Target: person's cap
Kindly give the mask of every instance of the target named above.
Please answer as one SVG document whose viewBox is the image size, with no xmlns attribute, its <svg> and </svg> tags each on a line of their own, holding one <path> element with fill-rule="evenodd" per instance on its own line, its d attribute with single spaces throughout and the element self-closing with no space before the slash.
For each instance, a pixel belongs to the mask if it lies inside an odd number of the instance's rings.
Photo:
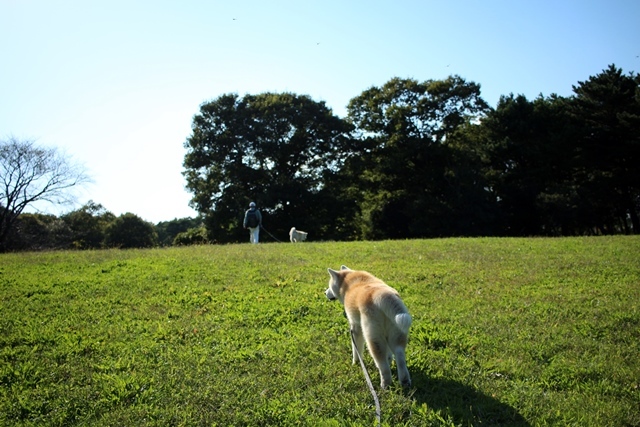
<svg viewBox="0 0 640 427">
<path fill-rule="evenodd" d="M 251 202 L 249 205 L 249 207 L 256 207 L 256 206 L 255 202 Z"/>
</svg>

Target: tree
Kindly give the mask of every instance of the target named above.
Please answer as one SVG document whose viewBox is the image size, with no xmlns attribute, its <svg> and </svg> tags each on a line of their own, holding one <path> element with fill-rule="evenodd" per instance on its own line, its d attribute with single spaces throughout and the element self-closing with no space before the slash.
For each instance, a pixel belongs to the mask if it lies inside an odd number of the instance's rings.
<svg viewBox="0 0 640 427">
<path fill-rule="evenodd" d="M 87 183 L 89 179 L 85 172 L 83 167 L 73 163 L 70 158 L 62 154 L 56 148 L 45 148 L 36 146 L 33 141 L 22 141 L 12 137 L 0 142 L 0 251 L 5 250 L 9 233 L 19 215 L 23 212 L 25 208 L 35 202 L 42 201 L 58 204 L 70 201 L 71 197 L 70 188 Z"/>
<path fill-rule="evenodd" d="M 145 221 L 133 213 L 125 213 L 116 218 L 107 228 L 105 241 L 107 246 L 121 248 L 143 248 L 155 246 L 158 242 L 158 237 L 153 224 Z"/>
<path fill-rule="evenodd" d="M 429 80 L 421 83 L 412 79 L 394 78 L 380 88 L 372 87 L 350 101 L 348 108 L 348 117 L 355 125 L 361 140 L 360 150 L 357 156 L 352 157 L 347 166 L 349 173 L 360 182 L 353 187 L 360 189 L 360 225 L 363 238 L 391 238 L 424 237 L 457 234 L 457 222 L 454 217 L 455 209 L 451 204 L 451 192 L 456 190 L 455 176 L 449 173 L 453 158 L 448 141 L 461 126 L 478 121 L 488 110 L 488 106 L 480 96 L 480 86 L 456 76 L 452 76 L 444 80 Z"/>
<path fill-rule="evenodd" d="M 502 96 L 495 110 L 482 121 L 481 127 L 483 142 L 480 146 L 484 159 L 486 180 L 498 203 L 504 224 L 503 233 L 509 235 L 562 235 L 627 232 L 638 232 L 640 226 L 638 216 L 640 209 L 640 179 L 636 166 L 640 161 L 640 79 L 634 73 L 626 76 L 613 65 L 600 74 L 574 86 L 574 96 L 565 98 L 554 95 L 529 101 L 523 96 Z"/>
<path fill-rule="evenodd" d="M 187 181 L 187 188 L 194 194 L 190 204 L 203 216 L 211 241 L 223 242 L 244 240 L 242 216 L 250 201 L 255 201 L 263 214 L 264 222 L 272 233 L 284 235 L 292 225 L 302 228 L 311 225 L 318 225 L 320 221 L 318 214 L 323 199 L 319 196 L 327 174 L 339 169 L 347 153 L 350 127 L 346 122 L 334 115 L 324 103 L 313 101 L 310 97 L 286 93 L 266 93 L 258 95 L 247 95 L 241 98 L 235 94 L 227 94 L 200 107 L 200 113 L 194 117 L 192 134 L 185 143 L 184 175 Z"/>
<path fill-rule="evenodd" d="M 502 226 L 499 234 L 514 235 L 571 234 L 581 213 L 577 207 L 577 194 L 572 182 L 572 159 L 574 150 L 575 130 L 568 115 L 566 99 L 555 95 L 546 98 L 541 96 L 530 102 L 524 95 L 500 97 L 498 105 L 482 122 L 481 126 L 484 142 L 480 148 L 484 159 L 486 184 L 497 202 L 501 215 Z"/>
<path fill-rule="evenodd" d="M 67 247 L 71 232 L 63 221 L 53 215 L 22 213 L 16 220 L 9 234 L 9 238 L 6 245 L 6 250 L 32 250 L 58 249 Z"/>
<path fill-rule="evenodd" d="M 586 197 L 591 205 L 592 221 L 591 226 L 604 233 L 612 233 L 621 230 L 640 234 L 640 175 L 637 168 L 640 163 L 640 75 L 632 73 L 624 75 L 621 69 L 612 64 L 606 70 L 573 87 L 575 95 L 570 102 L 571 114 L 578 124 L 580 131 L 576 156 L 576 173 L 580 174 L 579 178 Z M 627 217 L 631 223 L 631 228 L 627 223 Z"/>
<path fill-rule="evenodd" d="M 191 228 L 184 232 L 181 232 L 176 235 L 172 243 L 175 246 L 197 245 L 208 244 L 207 232 L 204 226 L 196 228 Z"/>
<path fill-rule="evenodd" d="M 172 220 L 159 222 L 156 226 L 156 232 L 157 230 L 160 245 L 165 246 L 171 246 L 173 243 L 177 235 L 188 231 L 193 228 L 199 228 L 202 224 L 202 218 L 194 218 L 186 217 L 181 219 L 176 218 Z"/>
<path fill-rule="evenodd" d="M 67 225 L 71 231 L 71 239 L 70 246 L 75 249 L 97 249 L 104 245 L 106 229 L 116 218 L 114 214 L 106 210 L 103 206 L 92 201 L 89 201 L 79 209 L 63 215 L 61 218 Z"/>
</svg>

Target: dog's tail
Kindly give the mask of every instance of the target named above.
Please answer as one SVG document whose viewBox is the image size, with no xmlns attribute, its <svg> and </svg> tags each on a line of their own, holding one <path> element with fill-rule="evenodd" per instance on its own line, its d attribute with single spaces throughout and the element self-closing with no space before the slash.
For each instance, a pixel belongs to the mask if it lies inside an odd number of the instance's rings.
<svg viewBox="0 0 640 427">
<path fill-rule="evenodd" d="M 394 321 L 400 330 L 407 334 L 412 322 L 412 318 L 403 302 L 398 295 L 394 295 L 385 299 L 385 303 L 383 303 L 382 308 L 388 318 Z"/>
<path fill-rule="evenodd" d="M 399 328 L 401 330 L 406 333 L 407 333 L 412 323 L 412 318 L 409 313 L 400 313 L 395 316 L 395 321 Z"/>
</svg>

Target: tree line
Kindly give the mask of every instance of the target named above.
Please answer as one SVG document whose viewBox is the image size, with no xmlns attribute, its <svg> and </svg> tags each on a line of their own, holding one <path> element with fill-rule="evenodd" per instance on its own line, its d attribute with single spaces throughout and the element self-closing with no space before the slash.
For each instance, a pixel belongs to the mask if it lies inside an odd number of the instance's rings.
<svg viewBox="0 0 640 427">
<path fill-rule="evenodd" d="M 8 251 L 66 249 L 79 250 L 113 248 L 144 248 L 162 246 L 204 244 L 208 242 L 202 222 L 199 218 L 178 218 L 153 224 L 132 213 L 126 213 L 116 216 L 100 204 L 90 201 L 80 208 L 59 216 L 37 213 L 22 213 L 19 217 L 9 233 L 4 249 Z"/>
<path fill-rule="evenodd" d="M 37 202 L 45 201 L 56 204 L 63 204 L 72 201 L 71 188 L 89 182 L 90 178 L 82 166 L 75 163 L 68 157 L 55 148 L 40 147 L 30 140 L 22 140 L 11 137 L 0 141 L 0 251 L 58 249 L 140 248 L 145 247 L 207 243 L 206 233 L 199 218 L 184 218 L 152 224 L 131 213 L 126 213 L 117 217 L 99 204 L 91 201 L 80 208 L 60 216 L 36 213 L 24 213 L 27 207 Z"/>
<path fill-rule="evenodd" d="M 131 213 L 116 217 L 95 201 L 62 216 L 23 213 L 25 207 L 36 200 L 64 201 L 67 188 L 87 181 L 87 175 L 58 154 L 12 138 L 0 144 L 0 250 L 59 248 L 148 247 L 157 245 L 240 242 L 248 240 L 241 220 L 250 200 L 259 204 L 268 236 L 284 239 L 292 226 L 309 232 L 313 240 L 340 240 L 419 238 L 454 236 L 553 236 L 636 233 L 640 231 L 640 99 L 640 77 L 611 65 L 601 73 L 573 86 L 572 96 L 541 95 L 531 101 L 522 95 L 503 95 L 494 109 L 481 98 L 480 85 L 455 75 L 442 80 L 392 79 L 380 87 L 371 87 L 349 101 L 346 118 L 337 117 L 325 103 L 294 93 L 226 94 L 201 105 L 186 142 L 183 173 L 197 217 L 151 224 Z"/>
<path fill-rule="evenodd" d="M 210 241 L 231 242 L 247 240 L 240 219 L 249 202 L 254 200 L 261 209 L 268 232 L 283 237 L 292 226 L 309 232 L 317 240 L 387 239 L 456 236 L 552 236 L 635 233 L 640 231 L 640 89 L 640 77 L 611 65 L 601 73 L 573 86 L 573 96 L 541 95 L 532 101 L 521 95 L 503 95 L 495 108 L 490 108 L 480 95 L 480 85 L 457 76 L 423 82 L 395 77 L 382 86 L 369 88 L 349 102 L 345 119 L 335 116 L 325 103 L 291 93 L 268 93 L 249 95 L 226 94 L 201 105 L 185 145 L 184 174 L 192 196 L 191 205 L 201 215 Z"/>
</svg>

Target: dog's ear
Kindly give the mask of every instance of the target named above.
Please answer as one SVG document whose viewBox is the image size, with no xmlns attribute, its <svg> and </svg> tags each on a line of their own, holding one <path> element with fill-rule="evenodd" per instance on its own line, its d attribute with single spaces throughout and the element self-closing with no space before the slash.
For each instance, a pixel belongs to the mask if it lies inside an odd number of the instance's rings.
<svg viewBox="0 0 640 427">
<path fill-rule="evenodd" d="M 342 265 L 341 268 L 341 270 L 350 270 L 350 268 L 346 267 L 348 266 Z"/>
<path fill-rule="evenodd" d="M 328 271 L 331 277 L 329 284 L 329 289 L 335 298 L 339 298 L 341 285 L 342 283 L 341 272 L 328 268 Z"/>
<path fill-rule="evenodd" d="M 330 268 L 327 269 L 332 279 L 336 282 L 338 281 L 339 277 L 339 272 Z"/>
</svg>

